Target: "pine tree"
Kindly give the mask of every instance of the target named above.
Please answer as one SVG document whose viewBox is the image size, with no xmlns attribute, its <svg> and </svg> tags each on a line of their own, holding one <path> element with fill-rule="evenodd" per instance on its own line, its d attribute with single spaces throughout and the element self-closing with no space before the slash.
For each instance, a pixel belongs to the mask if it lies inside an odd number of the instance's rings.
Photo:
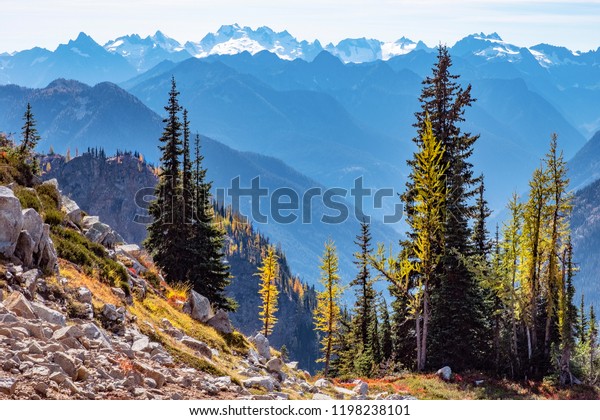
<svg viewBox="0 0 600 420">
<path fill-rule="evenodd" d="M 572 259 L 572 247 L 569 241 L 563 254 L 563 265 L 561 287 L 559 290 L 558 314 L 557 314 L 560 339 L 560 346 L 561 352 L 559 364 L 560 382 L 561 386 L 573 384 L 573 377 L 570 370 L 571 360 L 571 353 L 575 346 L 574 331 L 577 321 L 577 310 L 573 303 L 575 291 L 573 284 L 574 269 Z"/>
<path fill-rule="evenodd" d="M 168 116 L 163 120 L 165 128 L 160 139 L 162 144 L 159 148 L 162 153 L 160 160 L 162 169 L 155 191 L 156 200 L 150 205 L 149 212 L 153 219 L 152 223 L 148 227 L 148 236 L 143 244 L 149 250 L 155 262 L 163 271 L 168 282 L 183 281 L 187 275 L 189 261 L 182 261 L 180 252 L 185 246 L 181 243 L 187 239 L 185 232 L 185 224 L 182 219 L 181 176 L 180 158 L 182 153 L 181 130 L 182 126 L 178 114 L 181 110 L 178 100 L 179 93 L 176 88 L 175 80 L 173 77 L 168 103 L 165 107 Z"/>
<path fill-rule="evenodd" d="M 184 254 L 189 256 L 187 263 L 189 269 L 187 277 L 197 292 L 208 298 L 215 307 L 227 311 L 234 311 L 237 307 L 237 302 L 225 295 L 225 289 L 230 283 L 231 277 L 223 249 L 225 237 L 225 231 L 216 223 L 214 208 L 211 202 L 211 189 L 212 183 L 206 180 L 207 171 L 202 164 L 203 159 L 200 146 L 200 135 L 195 135 L 195 156 L 193 164 L 189 158 L 184 158 L 193 169 L 190 175 L 183 178 L 185 183 L 191 183 L 191 194 L 184 195 L 190 202 L 191 208 L 186 214 L 190 214 L 191 224 L 187 226 L 188 239 L 185 245 Z"/>
<path fill-rule="evenodd" d="M 335 351 L 336 340 L 340 327 L 340 320 L 341 316 L 340 305 L 340 299 L 342 291 L 340 285 L 339 264 L 334 243 L 331 240 L 325 243 L 325 250 L 322 258 L 320 283 L 324 287 L 324 291 L 317 293 L 317 306 L 314 314 L 316 330 L 323 334 L 321 341 L 323 357 L 317 362 L 325 362 L 324 375 L 328 377 L 330 364 Z"/>
<path fill-rule="evenodd" d="M 369 329 L 373 322 L 373 309 L 375 301 L 375 292 L 373 288 L 373 280 L 371 279 L 369 267 L 369 255 L 373 251 L 370 244 L 371 240 L 371 235 L 369 229 L 369 225 L 363 221 L 361 224 L 361 234 L 356 237 L 355 244 L 359 247 L 359 251 L 354 254 L 355 258 L 354 264 L 358 269 L 357 276 L 351 281 L 349 285 L 355 288 L 356 301 L 353 314 L 353 327 L 352 331 L 355 342 L 357 354 L 361 352 L 369 350 L 370 336 Z"/>
<path fill-rule="evenodd" d="M 260 307 L 259 317 L 262 324 L 262 333 L 266 338 L 272 331 L 274 326 L 277 321 L 275 314 L 277 311 L 277 301 L 279 292 L 276 285 L 276 281 L 279 276 L 279 267 L 277 255 L 273 246 L 269 246 L 266 255 L 263 260 L 258 272 L 261 286 L 259 292 L 262 303 Z"/>
<path fill-rule="evenodd" d="M 588 340 L 590 347 L 589 363 L 590 377 L 594 378 L 595 374 L 594 367 L 596 363 L 596 354 L 598 346 L 598 325 L 593 305 L 591 305 L 590 308 L 589 320 L 588 335 Z"/>
<path fill-rule="evenodd" d="M 25 114 L 24 114 L 23 119 L 25 122 L 22 128 L 22 139 L 19 152 L 24 161 L 31 161 L 27 166 L 29 174 L 27 174 L 28 179 L 28 183 L 31 183 L 32 176 L 39 174 L 40 170 L 39 164 L 34 155 L 34 150 L 40 139 L 36 126 L 36 122 L 32 110 L 31 105 L 28 101 Z"/>
<path fill-rule="evenodd" d="M 354 374 L 354 363 L 356 351 L 351 338 L 352 330 L 352 318 L 348 310 L 345 306 L 341 311 L 338 331 L 335 337 L 334 342 L 335 344 L 333 352 L 337 357 L 330 361 L 329 374 L 333 377 L 339 377 Z"/>
</svg>

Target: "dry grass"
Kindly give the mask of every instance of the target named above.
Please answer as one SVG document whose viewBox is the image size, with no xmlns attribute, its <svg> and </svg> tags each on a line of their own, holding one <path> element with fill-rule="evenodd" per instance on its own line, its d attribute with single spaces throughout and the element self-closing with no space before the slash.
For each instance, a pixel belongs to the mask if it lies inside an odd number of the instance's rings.
<svg viewBox="0 0 600 420">
<path fill-rule="evenodd" d="M 183 282 L 178 283 L 174 284 L 167 288 L 166 297 L 167 301 L 174 307 L 178 309 L 181 309 L 186 301 L 190 292 L 192 288 L 191 284 Z"/>
<path fill-rule="evenodd" d="M 65 260 L 59 259 L 60 274 L 69 280 L 69 285 L 73 287 L 87 287 L 92 293 L 94 306 L 97 307 L 103 304 L 108 303 L 112 304 L 116 306 L 120 306 L 121 302 L 119 298 L 114 295 L 109 285 L 99 281 L 95 278 L 87 275 L 82 271 L 77 269 L 75 265 Z"/>
</svg>

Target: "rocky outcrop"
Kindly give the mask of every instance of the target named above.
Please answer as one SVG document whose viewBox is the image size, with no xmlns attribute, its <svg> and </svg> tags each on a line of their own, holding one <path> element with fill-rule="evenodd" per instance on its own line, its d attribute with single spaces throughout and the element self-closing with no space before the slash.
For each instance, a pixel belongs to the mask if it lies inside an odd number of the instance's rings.
<svg viewBox="0 0 600 420">
<path fill-rule="evenodd" d="M 12 190 L 6 187 L 0 186 L 0 254 L 7 258 L 13 256 L 23 225 L 23 217 L 19 200 L 15 196 Z"/>
<path fill-rule="evenodd" d="M 188 314 L 194 319 L 201 322 L 205 322 L 214 316 L 214 314 L 210 303 L 207 298 L 192 290 L 189 294 L 186 302 L 183 307 L 183 311 Z"/>
<path fill-rule="evenodd" d="M 117 245 L 125 242 L 123 238 L 107 224 L 100 222 L 98 216 L 87 216 L 82 219 L 82 224 L 85 236 L 91 241 L 112 249 Z"/>
<path fill-rule="evenodd" d="M 57 254 L 51 239 L 49 225 L 43 223 L 41 216 L 33 209 L 22 209 L 19 201 L 11 190 L 5 187 L 0 187 L 0 254 L 7 259 L 12 259 L 26 267 L 38 267 L 47 272 L 57 271 Z"/>
</svg>

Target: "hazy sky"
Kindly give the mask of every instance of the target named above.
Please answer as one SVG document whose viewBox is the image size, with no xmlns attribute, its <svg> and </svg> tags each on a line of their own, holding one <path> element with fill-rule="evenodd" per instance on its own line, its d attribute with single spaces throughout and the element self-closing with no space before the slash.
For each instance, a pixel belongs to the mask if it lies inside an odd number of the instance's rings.
<svg viewBox="0 0 600 420">
<path fill-rule="evenodd" d="M 458 39 L 475 32 L 498 32 L 506 41 L 522 46 L 531 46 L 541 42 L 565 46 L 574 50 L 597 49 L 600 45 L 600 1 L 484 0 L 342 0 L 256 0 L 107 0 L 0 0 L 0 51 L 15 51 L 38 46 L 53 49 L 84 31 L 101 44 L 124 34 L 137 33 L 143 36 L 153 33 L 158 29 L 181 42 L 189 40 L 198 41 L 208 32 L 215 32 L 220 25 L 234 23 L 255 28 L 264 25 L 278 31 L 286 29 L 297 38 L 312 40 L 317 38 L 323 42 L 336 42 L 343 38 L 364 36 L 389 41 L 405 36 L 414 40 L 422 40 L 431 45 L 441 42 L 451 45 Z"/>
</svg>

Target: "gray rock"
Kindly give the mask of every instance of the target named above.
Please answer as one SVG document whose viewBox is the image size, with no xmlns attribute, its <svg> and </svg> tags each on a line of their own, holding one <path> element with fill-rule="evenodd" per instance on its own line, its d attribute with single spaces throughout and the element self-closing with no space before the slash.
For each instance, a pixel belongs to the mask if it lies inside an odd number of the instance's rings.
<svg viewBox="0 0 600 420">
<path fill-rule="evenodd" d="M 40 251 L 40 246 L 42 238 L 44 231 L 43 224 L 44 226 L 43 220 L 40 214 L 34 209 L 29 208 L 22 210 L 23 220 L 23 225 L 22 230 L 27 231 L 34 242 L 35 246 L 33 252 L 37 255 Z"/>
<path fill-rule="evenodd" d="M 205 297 L 192 290 L 190 292 L 187 300 L 183 307 L 183 311 L 191 316 L 192 318 L 201 322 L 205 322 L 214 316 L 214 314 L 211 306 L 209 300 Z"/>
<path fill-rule="evenodd" d="M 12 190 L 4 186 L 0 186 L 0 255 L 10 258 L 14 253 L 23 225 L 23 217 L 19 200 L 15 196 Z"/>
<path fill-rule="evenodd" d="M 71 325 L 72 326 L 67 326 L 54 331 L 52 338 L 59 341 L 69 337 L 76 339 L 83 336 L 83 332 L 79 326 Z"/>
<path fill-rule="evenodd" d="M 228 313 L 222 310 L 218 310 L 215 315 L 206 321 L 206 324 L 212 327 L 216 330 L 220 332 L 225 334 L 229 334 L 233 332 L 233 327 L 229 318 Z"/>
<path fill-rule="evenodd" d="M 295 361 L 294 361 L 286 363 L 287 367 L 293 370 L 297 370 L 299 362 Z"/>
<path fill-rule="evenodd" d="M 320 378 L 322 379 L 318 379 L 315 383 L 314 386 L 318 388 L 325 388 L 333 386 L 331 385 L 333 384 L 329 381 L 323 378 Z"/>
<path fill-rule="evenodd" d="M 212 358 L 212 352 L 209 346 L 203 342 L 202 342 L 191 337 L 185 336 L 181 341 L 181 343 L 198 352 L 202 355 L 210 359 Z"/>
<path fill-rule="evenodd" d="M 315 400 L 332 400 L 334 399 L 330 396 L 325 394 L 319 393 L 315 393 L 317 394 L 314 394 L 312 399 Z"/>
<path fill-rule="evenodd" d="M 16 380 L 12 378 L 0 378 L 0 393 L 2 393 L 6 395 L 10 395 L 14 394 L 16 385 Z"/>
<path fill-rule="evenodd" d="M 77 297 L 80 303 L 87 303 L 91 304 L 92 302 L 92 294 L 88 288 L 84 287 L 79 287 L 77 290 Z"/>
<path fill-rule="evenodd" d="M 356 384 L 352 391 L 359 395 L 364 396 L 368 395 L 368 384 L 360 380 L 359 380 L 355 382 Z"/>
<path fill-rule="evenodd" d="M 6 309 L 14 313 L 18 316 L 27 319 L 37 319 L 37 316 L 34 311 L 29 301 L 19 292 L 16 291 L 11 293 L 3 303 Z"/>
<path fill-rule="evenodd" d="M 449 381 L 450 380 L 452 375 L 452 371 L 450 367 L 448 366 L 444 366 L 435 373 L 439 376 L 439 377 L 445 381 Z"/>
<path fill-rule="evenodd" d="M 66 196 L 61 196 L 62 204 L 62 210 L 72 222 L 79 225 L 82 221 L 83 214 L 77 203 Z"/>
<path fill-rule="evenodd" d="M 131 350 L 136 351 L 147 351 L 149 348 L 150 341 L 148 337 L 146 336 L 142 336 L 136 340 L 132 345 Z"/>
<path fill-rule="evenodd" d="M 245 388 L 263 388 L 270 392 L 274 390 L 279 386 L 275 379 L 269 376 L 255 376 L 257 377 L 248 378 L 242 382 Z"/>
<path fill-rule="evenodd" d="M 49 308 L 39 303 L 33 302 L 32 301 L 31 305 L 36 315 L 41 319 L 49 323 L 56 325 L 62 326 L 66 326 L 66 317 L 61 313 L 55 310 Z"/>
<path fill-rule="evenodd" d="M 103 244 L 106 240 L 107 236 L 113 231 L 109 225 L 100 222 L 96 222 L 85 232 L 85 237 L 91 241 L 96 243 Z"/>
<path fill-rule="evenodd" d="M 268 371 L 271 372 L 280 373 L 282 370 L 284 365 L 283 361 L 279 358 L 276 357 L 269 360 L 266 365 Z"/>
<path fill-rule="evenodd" d="M 134 360 L 133 364 L 136 369 L 141 372 L 146 376 L 152 379 L 156 382 L 158 388 L 162 387 L 166 383 L 166 376 L 159 371 L 147 365 L 136 360 Z"/>
<path fill-rule="evenodd" d="M 82 227 L 85 229 L 90 229 L 94 224 L 99 223 L 99 217 L 97 216 L 85 216 L 82 221 Z"/>
<path fill-rule="evenodd" d="M 32 269 L 22 273 L 19 277 L 21 281 L 27 289 L 33 296 L 35 293 L 37 288 L 37 284 L 38 280 L 43 274 L 37 269 Z"/>
<path fill-rule="evenodd" d="M 120 299 L 123 301 L 125 301 L 127 297 L 123 289 L 115 287 L 112 287 L 111 289 L 114 294 Z"/>
<path fill-rule="evenodd" d="M 254 336 L 252 340 L 260 356 L 268 360 L 271 358 L 271 353 L 269 341 L 263 334 L 259 333 Z"/>
<path fill-rule="evenodd" d="M 42 238 L 40 242 L 40 250 L 38 259 L 37 264 L 39 268 L 47 272 L 58 272 L 58 259 L 57 254 L 52 241 L 50 237 L 50 228 L 48 224 L 43 224 L 43 233 Z"/>
<path fill-rule="evenodd" d="M 53 362 L 60 366 L 63 372 L 73 379 L 76 379 L 78 366 L 76 363 L 75 359 L 63 352 L 56 352 L 53 357 Z"/>
<path fill-rule="evenodd" d="M 23 230 L 20 234 L 14 251 L 14 256 L 18 258 L 22 262 L 24 266 L 29 267 L 33 266 L 34 257 L 33 257 L 35 246 L 35 242 L 27 231 Z"/>
</svg>

